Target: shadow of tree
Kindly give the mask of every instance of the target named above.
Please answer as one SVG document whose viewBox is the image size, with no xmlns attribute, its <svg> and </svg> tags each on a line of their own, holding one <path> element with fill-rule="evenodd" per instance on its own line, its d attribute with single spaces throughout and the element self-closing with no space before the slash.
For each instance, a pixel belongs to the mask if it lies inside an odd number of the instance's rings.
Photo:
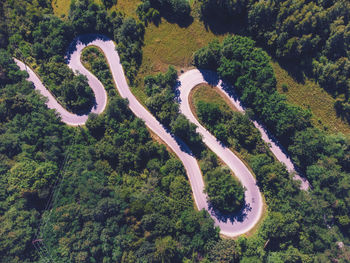
<svg viewBox="0 0 350 263">
<path fill-rule="evenodd" d="M 209 210 L 211 215 L 218 219 L 219 222 L 225 222 L 223 223 L 230 222 L 232 223 L 237 222 L 242 222 L 247 218 L 248 214 L 252 209 L 250 203 L 244 203 L 239 211 L 231 213 L 224 213 L 214 208 L 212 204 L 208 202 L 208 204 Z"/>
</svg>

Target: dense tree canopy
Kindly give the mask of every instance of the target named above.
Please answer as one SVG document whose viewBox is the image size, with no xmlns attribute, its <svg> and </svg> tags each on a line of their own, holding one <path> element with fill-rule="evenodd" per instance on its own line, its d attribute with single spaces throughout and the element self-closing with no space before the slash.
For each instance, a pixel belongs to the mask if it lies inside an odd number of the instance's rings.
<svg viewBox="0 0 350 263">
<path fill-rule="evenodd" d="M 221 26 L 223 30 L 230 28 L 229 24 L 240 24 L 239 29 L 244 28 L 243 33 L 251 36 L 270 51 L 273 55 L 294 72 L 303 71 L 317 80 L 321 86 L 333 95 L 346 94 L 344 99 L 341 95 L 336 107 L 340 115 L 349 120 L 349 93 L 350 89 L 348 60 L 350 49 L 350 2 L 345 0 L 333 1 L 314 0 L 310 1 L 302 0 L 297 1 L 289 0 L 272 1 L 268 0 L 238 0 L 234 1 L 226 0 L 200 0 L 202 18 L 205 23 L 214 30 Z"/>
<path fill-rule="evenodd" d="M 348 138 L 343 135 L 328 135 L 314 128 L 310 122 L 310 113 L 287 103 L 285 98 L 275 92 L 276 82 L 266 53 L 256 47 L 252 40 L 241 37 L 228 37 L 221 45 L 217 40 L 195 54 L 195 65 L 216 70 L 237 88 L 238 95 L 252 110 L 252 115 L 260 118 L 288 149 L 295 161 L 311 182 L 313 188 L 308 192 L 300 191 L 285 167 L 274 160 L 246 115 L 218 112 L 215 105 L 201 104 L 201 120 L 212 133 L 224 143 L 238 151 L 249 164 L 254 172 L 268 207 L 268 215 L 256 235 L 230 240 L 221 240 L 211 218 L 206 211 L 195 211 L 190 187 L 181 162 L 166 151 L 165 147 L 153 142 L 144 124 L 129 111 L 127 101 L 117 96 L 108 67 L 98 50 L 92 49 L 83 55 L 83 62 L 105 85 L 110 96 L 105 114 L 90 116 L 85 128 L 79 129 L 63 125 L 54 111 L 47 108 L 43 100 L 29 82 L 25 81 L 26 73 L 19 71 L 11 57 L 15 56 L 24 60 L 36 70 L 53 93 L 68 107 L 68 102 L 62 94 L 85 94 L 83 100 L 78 97 L 70 103 L 80 109 L 76 102 L 84 104 L 90 90 L 82 78 L 73 74 L 64 63 L 65 50 L 74 36 L 86 32 L 103 33 L 116 40 L 126 74 L 132 82 L 142 59 L 143 24 L 115 12 L 107 12 L 103 7 L 84 0 L 74 0 L 68 18 L 60 20 L 52 16 L 51 1 L 0 1 L 0 48 L 0 81 L 0 237 L 0 262 L 39 262 L 39 256 L 32 244 L 42 219 L 48 224 L 41 228 L 41 236 L 56 262 L 338 262 L 349 262 L 349 190 L 350 150 Z M 322 85 L 335 94 L 341 94 L 337 108 L 343 113 L 348 108 L 348 30 L 349 15 L 346 1 L 207 1 L 213 14 L 228 14 L 232 17 L 245 19 L 260 44 L 265 43 L 279 58 L 301 60 L 301 66 L 310 65 L 309 57 L 313 58 L 313 73 Z M 167 73 L 145 78 L 145 88 L 150 101 L 147 106 L 170 130 L 183 135 L 185 141 L 197 144 L 200 140 L 193 126 L 179 114 L 174 91 L 176 84 L 176 70 L 170 69 Z M 202 149 L 199 161 L 204 175 L 222 171 L 215 156 Z M 61 176 L 61 190 L 51 210 L 45 210 L 45 204 Z M 152 16 L 165 15 L 160 8 L 156 13 L 156 4 L 176 3 L 159 1 L 146 10 Z M 223 191 L 218 187 L 226 185 L 221 182 L 216 190 L 224 195 L 232 193 L 230 187 Z M 174 10 L 187 11 L 180 0 Z M 67 153 L 69 157 L 64 170 L 62 167 Z M 338 241 L 343 241 L 346 245 L 340 250 Z M 217 7 L 226 9 L 224 13 L 217 11 Z"/>
<path fill-rule="evenodd" d="M 237 180 L 233 178 L 229 169 L 223 169 L 219 167 L 216 169 L 207 173 L 206 174 L 206 185 L 205 190 L 208 195 L 208 200 L 213 207 L 218 210 L 225 213 L 239 212 L 243 207 L 244 201 L 244 190 L 240 184 Z"/>
<path fill-rule="evenodd" d="M 246 37 L 234 36 L 229 36 L 221 43 L 217 56 L 218 60 L 208 66 L 206 57 L 212 57 L 211 53 L 207 51 L 214 45 L 209 45 L 196 52 L 194 58 L 195 66 L 214 69 L 217 64 L 217 71 L 232 87 L 226 88 L 239 95 L 244 104 L 250 108 L 249 112 L 252 117 L 260 119 L 288 150 L 300 170 L 309 180 L 313 188 L 307 193 L 297 191 L 291 177 L 283 166 L 275 161 L 261 142 L 261 138 L 246 116 L 239 113 L 220 111 L 216 105 L 199 101 L 196 106 L 196 111 L 201 121 L 224 143 L 238 151 L 246 158 L 255 173 L 259 184 L 264 193 L 269 209 L 269 217 L 263 225 L 260 233 L 263 240 L 267 242 L 263 245 L 267 254 L 259 252 L 250 256 L 264 255 L 266 262 L 283 261 L 287 258 L 291 258 L 291 262 L 311 262 L 315 255 L 321 262 L 336 258 L 345 262 L 349 256 L 346 251 L 333 251 L 334 243 L 331 236 L 348 240 L 349 210 L 348 201 L 350 197 L 349 184 L 349 139 L 341 134 L 333 135 L 327 134 L 312 125 L 309 112 L 288 103 L 285 98 L 276 92 L 276 79 L 269 63 L 269 57 L 261 49 L 254 47 L 254 42 Z M 242 261 L 246 260 L 248 254 L 246 251 Z M 293 215 L 289 214 L 291 210 L 295 211 Z M 333 256 L 329 255 L 331 249 Z"/>
<path fill-rule="evenodd" d="M 107 262 L 182 261 L 197 255 L 205 255 L 210 249 L 209 245 L 218 240 L 218 232 L 207 212 L 194 210 L 190 187 L 185 175 L 184 169 L 180 161 L 170 156 L 165 147 L 153 142 L 143 122 L 132 115 L 126 101 L 117 96 L 114 89 L 109 89 L 110 97 L 106 113 L 98 116 L 90 115 L 86 129 L 71 128 L 61 123 L 53 110 L 48 110 L 43 101 L 28 82 L 24 80 L 27 75 L 19 70 L 7 52 L 1 50 L 3 64 L 1 88 L 0 90 L 2 99 L 0 104 L 2 124 L 0 147 L 0 189 L 0 222 L 5 226 L 0 232 L 0 262 L 32 262 L 38 260 L 38 256 L 32 244 L 41 219 L 44 223 L 40 229 L 40 236 L 50 252 L 51 257 L 58 262 Z M 111 75 L 104 60 L 93 61 L 102 56 L 98 49 L 92 49 L 83 55 L 84 61 L 93 73 L 97 74 L 105 84 L 111 83 Z M 46 202 L 54 188 L 58 194 L 51 211 L 44 212 Z M 53 187 L 58 177 L 62 177 L 60 191 Z M 63 168 L 64 156 L 69 156 Z M 6 107 L 6 103 L 12 103 L 13 107 Z M 32 110 L 21 110 L 28 106 Z M 15 103 L 17 97 L 22 99 Z"/>
<path fill-rule="evenodd" d="M 171 22 L 175 22 L 182 26 L 187 24 L 187 22 L 191 22 L 191 18 L 190 15 L 191 11 L 190 4 L 187 0 L 142 0 L 142 1 L 137 8 L 137 13 L 140 19 L 146 23 L 149 21 L 151 21 L 158 24 L 161 16 L 165 18 Z"/>
</svg>

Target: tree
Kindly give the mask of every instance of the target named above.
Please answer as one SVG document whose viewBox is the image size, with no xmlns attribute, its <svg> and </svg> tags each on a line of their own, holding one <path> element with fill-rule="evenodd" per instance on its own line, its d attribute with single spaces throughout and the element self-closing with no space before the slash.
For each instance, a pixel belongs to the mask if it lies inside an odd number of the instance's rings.
<svg viewBox="0 0 350 263">
<path fill-rule="evenodd" d="M 294 154 L 296 163 L 301 167 L 304 168 L 315 163 L 319 159 L 321 155 L 325 153 L 326 139 L 325 135 L 319 130 L 314 128 L 309 128 L 305 130 L 297 133 L 294 139 L 294 144 L 289 147 L 289 150 Z"/>
<path fill-rule="evenodd" d="M 198 117 L 211 125 L 215 125 L 222 117 L 222 114 L 219 108 L 219 105 L 214 103 L 206 103 L 203 101 L 198 101 L 197 105 L 196 103 Z"/>
<path fill-rule="evenodd" d="M 219 64 L 220 56 L 220 46 L 219 42 L 216 38 L 214 41 L 210 42 L 208 46 L 202 48 L 195 52 L 194 57 L 194 65 L 199 68 L 216 70 Z"/>
<path fill-rule="evenodd" d="M 107 8 L 111 8 L 112 6 L 117 4 L 117 0 L 102 0 L 103 5 Z"/>
<path fill-rule="evenodd" d="M 190 122 L 185 116 L 181 114 L 176 119 L 170 123 L 171 130 L 173 134 L 177 136 L 183 140 L 191 146 L 200 147 L 201 143 L 201 137 L 196 131 L 196 125 Z"/>
<path fill-rule="evenodd" d="M 221 239 L 213 246 L 209 254 L 209 258 L 210 262 L 214 262 L 217 263 L 221 262 L 230 263 L 238 262 L 238 256 L 236 245 L 234 240 L 225 239 Z"/>
<path fill-rule="evenodd" d="M 156 240 L 155 245 L 156 250 L 154 254 L 155 259 L 157 262 L 161 262 L 163 263 L 168 262 L 172 262 L 176 255 L 177 251 L 176 247 L 177 245 L 176 241 L 173 240 L 171 236 L 167 236 L 163 238 L 161 238 Z"/>
<path fill-rule="evenodd" d="M 236 179 L 233 178 L 228 168 L 224 169 L 219 167 L 212 171 L 208 172 L 205 176 L 206 182 L 205 191 L 208 195 L 208 200 L 213 207 L 213 208 L 225 213 L 230 213 L 239 211 L 243 207 L 244 201 L 244 192 L 245 190 Z"/>
<path fill-rule="evenodd" d="M 19 162 L 11 168 L 9 176 L 9 190 L 13 191 L 24 192 L 36 191 L 40 194 L 44 193 L 48 194 L 48 190 L 52 184 L 56 181 L 58 174 L 58 169 L 56 165 L 52 162 L 38 163 L 32 160 L 24 160 L 21 162 Z"/>
</svg>

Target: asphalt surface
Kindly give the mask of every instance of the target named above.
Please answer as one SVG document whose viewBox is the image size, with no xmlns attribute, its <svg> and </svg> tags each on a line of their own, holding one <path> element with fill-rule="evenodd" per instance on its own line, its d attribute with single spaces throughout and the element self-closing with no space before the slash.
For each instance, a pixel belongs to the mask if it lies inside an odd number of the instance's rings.
<svg viewBox="0 0 350 263">
<path fill-rule="evenodd" d="M 74 40 L 70 47 L 66 57 L 68 65 L 73 71 L 77 71 L 86 76 L 96 98 L 96 104 L 92 110 L 95 114 L 103 113 L 107 103 L 107 94 L 101 82 L 84 67 L 80 60 L 81 52 L 86 46 L 93 45 L 97 46 L 104 52 L 119 93 L 124 98 L 128 99 L 130 109 L 137 117 L 142 119 L 149 128 L 167 144 L 183 163 L 192 189 L 195 202 L 198 209 L 206 209 L 214 220 L 216 225 L 220 227 L 222 235 L 233 237 L 246 233 L 254 227 L 262 215 L 263 205 L 262 197 L 255 179 L 243 162 L 231 151 L 226 147 L 222 145 L 203 127 L 199 123 L 191 111 L 188 101 L 190 90 L 198 84 L 209 81 L 211 85 L 216 81 L 218 86 L 237 108 L 243 110 L 238 101 L 226 93 L 222 84 L 215 73 L 196 70 L 191 70 L 181 75 L 179 79 L 179 85 L 180 111 L 192 122 L 198 126 L 198 132 L 203 135 L 203 140 L 209 148 L 221 158 L 234 173 L 246 189 L 245 196 L 246 205 L 240 213 L 232 215 L 221 215 L 208 206 L 206 194 L 203 193 L 204 187 L 204 181 L 198 163 L 186 145 L 172 136 L 156 119 L 150 112 L 143 107 L 130 90 L 117 52 L 113 41 L 101 35 L 84 35 Z M 23 70 L 27 70 L 29 76 L 28 80 L 32 81 L 35 87 L 43 96 L 47 97 L 47 108 L 55 109 L 60 115 L 63 122 L 70 125 L 83 125 L 87 119 L 88 115 L 75 115 L 64 109 L 44 86 L 39 78 L 30 68 L 25 66 L 21 61 L 15 60 L 18 66 Z M 267 135 L 263 128 L 259 128 L 259 124 L 254 123 L 262 133 L 263 139 L 271 144 L 271 150 L 281 162 L 285 163 L 288 169 L 293 171 L 294 167 L 290 160 Z"/>
<path fill-rule="evenodd" d="M 238 98 L 232 91 L 233 89 L 227 84 L 220 80 L 217 73 L 212 71 L 204 70 L 193 69 L 188 71 L 180 76 L 179 78 L 181 85 L 179 88 L 181 93 L 180 94 L 181 105 L 180 109 L 183 113 L 188 118 L 199 127 L 199 132 L 202 134 L 205 130 L 199 123 L 192 113 L 190 109 L 189 102 L 189 94 L 192 89 L 196 86 L 200 84 L 205 83 L 218 87 L 222 93 L 230 102 L 236 108 L 241 112 L 245 112 L 245 110 Z M 253 121 L 254 126 L 260 131 L 263 140 L 268 144 L 271 151 L 273 153 L 277 160 L 284 164 L 289 172 L 293 174 L 295 180 L 297 180 L 301 182 L 300 188 L 303 190 L 308 190 L 310 186 L 308 181 L 297 173 L 296 169 L 293 163 L 290 158 L 276 141 L 271 134 L 268 134 L 264 127 L 256 121 Z"/>
</svg>

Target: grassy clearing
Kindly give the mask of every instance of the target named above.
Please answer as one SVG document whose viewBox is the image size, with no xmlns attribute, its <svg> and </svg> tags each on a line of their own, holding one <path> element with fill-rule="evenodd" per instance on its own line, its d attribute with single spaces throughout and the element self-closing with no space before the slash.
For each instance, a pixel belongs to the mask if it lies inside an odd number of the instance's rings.
<svg viewBox="0 0 350 263">
<path fill-rule="evenodd" d="M 139 4 L 142 1 L 138 0 L 117 0 L 117 4 L 111 8 L 111 11 L 120 11 L 124 12 L 127 16 L 131 16 L 132 17 L 137 18 L 136 9 Z"/>
<path fill-rule="evenodd" d="M 184 28 L 169 22 L 162 18 L 161 23 L 157 26 L 151 23 L 146 27 L 143 51 L 143 60 L 137 78 L 136 84 L 132 91 L 133 91 L 136 96 L 144 103 L 146 97 L 143 88 L 143 80 L 145 76 L 166 71 L 171 64 L 179 71 L 185 71 L 191 67 L 192 67 L 192 57 L 194 52 L 200 48 L 206 45 L 216 37 L 217 37 L 221 40 L 225 36 L 216 36 L 205 28 L 204 24 L 195 17 L 193 21 L 189 26 Z M 121 3 L 128 0 L 120 0 Z"/>
<path fill-rule="evenodd" d="M 207 84 L 200 84 L 195 87 L 191 92 L 190 97 L 191 105 L 197 105 L 198 101 L 203 101 L 207 103 L 214 103 L 218 105 L 219 105 L 221 111 L 228 111 L 232 110 L 234 111 L 238 111 L 227 98 L 227 97 L 223 95 L 217 87 L 214 87 Z"/>
<path fill-rule="evenodd" d="M 53 0 L 51 3 L 52 8 L 55 15 L 61 18 L 67 17 L 68 16 L 71 0 Z"/>
<path fill-rule="evenodd" d="M 350 126 L 345 122 L 341 120 L 341 118 L 337 117 L 336 112 L 333 105 L 336 100 L 325 91 L 316 83 L 310 80 L 306 80 L 305 83 L 299 83 L 292 78 L 288 73 L 288 72 L 281 68 L 277 62 L 271 62 L 276 75 L 277 81 L 277 88 L 279 92 L 286 95 L 288 101 L 304 108 L 310 109 L 313 114 L 313 121 L 315 125 L 322 129 L 328 130 L 333 133 L 341 132 L 345 134 L 350 134 Z M 283 83 L 287 85 L 287 90 L 282 87 Z"/>
</svg>

